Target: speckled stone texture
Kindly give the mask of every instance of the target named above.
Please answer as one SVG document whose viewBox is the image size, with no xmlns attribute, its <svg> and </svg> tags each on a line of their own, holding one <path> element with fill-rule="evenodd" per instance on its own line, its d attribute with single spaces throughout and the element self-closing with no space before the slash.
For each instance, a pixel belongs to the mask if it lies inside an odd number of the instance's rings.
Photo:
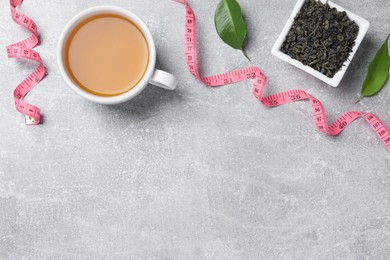
<svg viewBox="0 0 390 260">
<path fill-rule="evenodd" d="M 25 0 L 21 9 L 37 21 L 41 34 L 41 45 L 35 49 L 41 53 L 49 74 L 40 85 L 29 94 L 27 100 L 41 107 L 45 116 L 43 125 L 32 127 L 25 126 L 21 115 L 14 110 L 12 91 L 17 84 L 34 69 L 35 64 L 20 60 L 8 60 L 4 49 L 0 53 L 0 117 L 0 259 L 304 259 L 390 259 L 390 154 L 363 120 L 358 120 L 338 137 L 330 137 L 316 131 L 308 102 L 304 101 L 272 109 L 263 107 L 252 95 L 250 81 L 214 89 L 204 87 L 187 71 L 183 54 L 184 6 L 168 0 L 95 1 L 57 0 Z M 197 1 L 190 0 L 198 19 L 199 47 L 203 74 L 209 75 L 252 65 L 259 66 L 270 79 L 266 94 L 297 88 L 305 89 L 324 102 L 330 121 L 348 110 L 373 111 L 390 126 L 390 89 L 389 82 L 380 94 L 355 104 L 368 64 L 390 30 L 390 0 L 333 0 L 338 4 L 369 20 L 371 27 L 339 88 L 331 88 L 313 77 L 273 57 L 270 50 L 295 4 L 294 0 L 240 0 L 248 25 L 248 40 L 245 48 L 252 61 L 247 61 L 241 53 L 230 48 L 221 41 L 214 29 L 213 16 L 218 0 Z M 81 10 L 101 4 L 111 4 L 128 8 L 145 20 L 156 40 L 159 67 L 179 76 L 179 87 L 173 92 L 150 86 L 138 98 L 119 106 L 104 106 L 91 103 L 74 94 L 64 83 L 57 68 L 56 46 L 61 30 L 69 19 Z M 29 35 L 11 21 L 7 0 L 0 0 L 0 47 L 9 44 Z"/>
</svg>

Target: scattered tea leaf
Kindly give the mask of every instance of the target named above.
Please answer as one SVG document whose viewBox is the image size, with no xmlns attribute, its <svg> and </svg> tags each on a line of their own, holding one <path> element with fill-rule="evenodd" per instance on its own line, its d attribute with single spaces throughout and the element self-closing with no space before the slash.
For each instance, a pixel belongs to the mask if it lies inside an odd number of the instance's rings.
<svg viewBox="0 0 390 260">
<path fill-rule="evenodd" d="M 380 91 L 384 85 L 389 74 L 390 64 L 390 57 L 388 51 L 388 42 L 390 35 L 390 33 L 386 40 L 376 54 L 374 58 L 370 64 L 368 68 L 368 72 L 364 81 L 361 92 L 361 96 L 356 103 L 360 101 L 364 97 L 372 96 Z"/>
<path fill-rule="evenodd" d="M 215 25 L 217 32 L 222 40 L 227 44 L 233 48 L 241 50 L 247 59 L 250 60 L 243 50 L 243 43 L 245 39 L 247 31 L 247 28 L 242 16 L 241 8 L 239 4 L 236 0 L 221 0 L 216 10 L 214 19 Z"/>
</svg>

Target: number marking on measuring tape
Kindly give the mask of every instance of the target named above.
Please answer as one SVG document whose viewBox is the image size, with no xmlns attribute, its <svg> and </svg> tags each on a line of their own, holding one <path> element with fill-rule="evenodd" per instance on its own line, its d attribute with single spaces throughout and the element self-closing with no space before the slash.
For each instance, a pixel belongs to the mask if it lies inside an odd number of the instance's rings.
<svg viewBox="0 0 390 260">
<path fill-rule="evenodd" d="M 303 90 L 291 90 L 268 96 L 262 96 L 267 80 L 258 67 L 251 67 L 212 76 L 205 77 L 201 77 L 199 73 L 198 66 L 196 39 L 196 16 L 186 0 L 174 0 L 177 2 L 184 4 L 186 8 L 185 33 L 185 54 L 187 66 L 191 74 L 206 85 L 212 87 L 226 85 L 250 79 L 255 79 L 252 90 L 254 95 L 264 105 L 268 107 L 278 106 L 296 101 L 308 99 L 311 104 L 316 128 L 320 131 L 329 135 L 335 136 L 339 134 L 350 124 L 355 120 L 360 117 L 364 118 L 389 150 L 390 152 L 390 131 L 382 121 L 374 114 L 365 112 L 353 111 L 345 113 L 331 124 L 328 124 L 324 108 L 320 101 Z"/>
<path fill-rule="evenodd" d="M 25 15 L 17 9 L 23 0 L 10 0 L 11 13 L 13 21 L 33 34 L 26 39 L 14 44 L 12 44 L 6 47 L 8 58 L 19 58 L 31 60 L 36 62 L 39 64 L 37 68 L 15 88 L 13 95 L 16 109 L 22 114 L 25 115 L 26 125 L 38 125 L 41 121 L 41 113 L 39 108 L 31 104 L 25 102 L 23 99 L 28 93 L 32 89 L 40 82 L 45 75 L 46 71 L 39 53 L 38 53 L 32 49 L 38 44 L 39 40 L 38 30 L 35 23 L 32 19 Z"/>
</svg>

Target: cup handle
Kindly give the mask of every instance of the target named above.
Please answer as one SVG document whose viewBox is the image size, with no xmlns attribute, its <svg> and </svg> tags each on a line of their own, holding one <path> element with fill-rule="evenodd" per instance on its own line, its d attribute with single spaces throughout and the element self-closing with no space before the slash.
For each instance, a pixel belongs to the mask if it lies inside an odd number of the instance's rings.
<svg viewBox="0 0 390 260">
<path fill-rule="evenodd" d="M 167 72 L 160 70 L 156 69 L 154 72 L 153 76 L 151 77 L 150 82 L 151 84 L 162 88 L 170 90 L 174 90 L 176 87 L 178 82 L 176 77 L 173 75 Z"/>
</svg>

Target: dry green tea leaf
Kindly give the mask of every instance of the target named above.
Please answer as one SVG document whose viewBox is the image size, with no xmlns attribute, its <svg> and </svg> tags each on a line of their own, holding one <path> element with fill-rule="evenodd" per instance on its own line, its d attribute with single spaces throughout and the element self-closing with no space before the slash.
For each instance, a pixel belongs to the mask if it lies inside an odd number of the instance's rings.
<svg viewBox="0 0 390 260">
<path fill-rule="evenodd" d="M 388 51 L 388 42 L 390 35 L 390 33 L 382 46 L 378 51 L 370 64 L 368 68 L 368 72 L 363 84 L 361 92 L 361 96 L 357 102 L 361 101 L 361 98 L 371 96 L 377 93 L 381 90 L 384 85 L 389 74 L 390 64 L 390 57 Z"/>
<path fill-rule="evenodd" d="M 242 16 L 241 8 L 236 0 L 221 0 L 216 10 L 214 20 L 216 29 L 221 39 L 227 44 L 233 48 L 241 50 L 245 56 L 250 60 L 244 52 L 243 49 L 243 43 L 245 39 L 247 31 L 247 28 Z"/>
</svg>

